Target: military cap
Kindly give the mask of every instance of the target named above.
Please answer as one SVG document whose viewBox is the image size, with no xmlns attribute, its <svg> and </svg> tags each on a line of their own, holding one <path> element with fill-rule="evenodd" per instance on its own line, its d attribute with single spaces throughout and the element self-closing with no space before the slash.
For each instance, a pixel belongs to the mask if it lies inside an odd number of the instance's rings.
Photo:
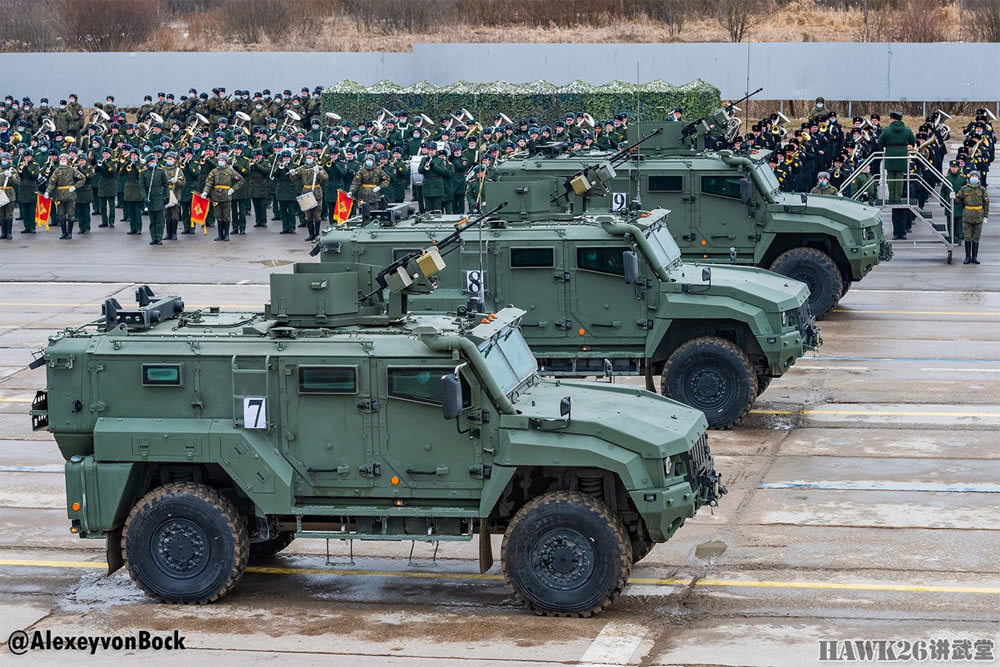
<svg viewBox="0 0 1000 667">
<path fill-rule="evenodd" d="M 291 96 L 292 94 L 291 90 L 289 89 L 284 89 L 282 93 L 285 96 Z"/>
<path fill-rule="evenodd" d="M 63 106 L 67 105 L 67 100 L 63 99 L 61 99 L 59 103 L 59 104 Z"/>
<path fill-rule="evenodd" d="M 211 144 L 207 144 L 204 149 L 203 149 L 206 154 L 210 151 L 214 153 L 215 151 L 216 153 L 216 146 Z M 221 151 L 221 146 L 220 149 Z"/>
<path fill-rule="evenodd" d="M 40 103 L 43 104 L 48 104 L 49 101 L 47 97 L 44 97 L 40 99 Z"/>
<path fill-rule="evenodd" d="M 134 146 L 129 146 L 128 149 L 129 154 L 134 154 L 138 156 L 140 152 L 139 148 Z"/>
<path fill-rule="evenodd" d="M 0 127 L 9 127 L 9 122 L 5 119 L 0 119 Z"/>
<path fill-rule="evenodd" d="M 374 138 L 370 137 L 365 137 L 363 141 L 364 145 L 372 145 L 375 143 Z"/>
<path fill-rule="evenodd" d="M 323 148 L 323 143 L 319 141 L 316 141 L 311 143 L 311 148 L 315 150 L 322 150 Z"/>
<path fill-rule="evenodd" d="M 163 124 L 160 122 L 154 122 L 152 126 L 154 128 L 161 129 L 162 131 L 163 127 Z"/>
<path fill-rule="evenodd" d="M 197 144 L 199 145 L 203 143 L 203 141 L 201 137 L 196 135 L 192 137 L 191 142 L 192 145 Z"/>
<path fill-rule="evenodd" d="M 30 148 L 25 148 L 23 152 L 24 155 L 32 156 L 34 155 L 34 151 Z"/>
<path fill-rule="evenodd" d="M 112 147 L 108 146 L 104 146 L 101 152 L 104 153 L 113 153 Z"/>
<path fill-rule="evenodd" d="M 977 170 L 972 170 L 968 173 L 970 177 L 976 176 L 974 177 L 979 177 L 981 173 Z"/>
<path fill-rule="evenodd" d="M 199 98 L 205 100 L 209 99 L 208 98 L 208 94 L 203 92 L 199 94 Z"/>
<path fill-rule="evenodd" d="M 16 127 L 21 128 L 26 127 L 27 124 L 25 120 L 21 119 L 18 119 L 16 123 Z"/>
<path fill-rule="evenodd" d="M 682 114 L 683 110 L 682 107 L 678 106 L 676 106 L 672 109 L 672 113 L 675 112 L 681 112 Z"/>
<path fill-rule="evenodd" d="M 181 151 L 185 154 L 189 154 L 193 155 L 195 151 L 194 150 L 191 146 L 187 146 Z"/>
<path fill-rule="evenodd" d="M 439 156 L 446 156 L 448 155 L 448 151 L 443 147 L 437 149 L 436 154 Z"/>
<path fill-rule="evenodd" d="M 78 147 L 74 145 L 70 145 L 66 150 L 68 154 L 70 154 L 79 153 L 79 149 Z"/>
<path fill-rule="evenodd" d="M 49 149 L 49 145 L 48 143 L 43 141 L 38 144 L 37 148 L 38 148 L 39 152 L 47 152 Z"/>
<path fill-rule="evenodd" d="M 110 125 L 110 129 L 121 129 L 121 127 L 120 123 L 116 122 L 112 122 Z"/>
<path fill-rule="evenodd" d="M 356 154 L 356 151 L 354 147 L 349 145 L 344 148 L 344 152 L 347 153 Z"/>
<path fill-rule="evenodd" d="M 477 143 L 478 143 L 478 141 L 477 137 L 473 136 L 472 136 L 467 139 L 467 143 L 471 145 Z"/>
<path fill-rule="evenodd" d="M 856 147 L 856 145 L 854 141 L 849 140 L 844 143 L 845 148 L 852 148 Z"/>
<path fill-rule="evenodd" d="M 451 146 L 452 153 L 457 151 L 460 152 L 464 150 L 461 144 L 457 143 L 456 143 Z"/>
<path fill-rule="evenodd" d="M 505 150 L 507 148 L 515 148 L 516 144 L 512 141 L 507 141 L 505 142 L 504 146 Z"/>
<path fill-rule="evenodd" d="M 149 155 L 144 158 L 144 162 L 148 163 L 147 164 L 155 162 L 158 158 L 154 155 Z"/>
<path fill-rule="evenodd" d="M 144 96 L 144 101 L 150 101 L 152 100 L 152 96 L 147 94 L 147 95 Z"/>
<path fill-rule="evenodd" d="M 167 93 L 166 95 L 166 99 L 171 100 L 175 99 L 175 97 L 173 93 Z"/>
<path fill-rule="evenodd" d="M 828 180 L 830 176 L 829 172 L 824 171 L 820 171 L 817 175 L 818 178 L 824 178 Z"/>
<path fill-rule="evenodd" d="M 618 113 L 614 115 L 614 120 L 622 120 L 624 119 L 624 115 L 622 113 Z"/>
<path fill-rule="evenodd" d="M 754 132 L 759 132 L 761 131 L 761 127 L 759 124 L 755 124 L 751 126 L 751 131 Z"/>
<path fill-rule="evenodd" d="M 961 166 L 959 161 L 956 159 L 954 159 L 949 162 L 949 166 L 952 167 L 957 167 Z"/>
<path fill-rule="evenodd" d="M 402 147 L 398 145 L 396 145 L 392 147 L 391 152 L 394 153 L 398 153 L 402 154 L 404 152 Z"/>
<path fill-rule="evenodd" d="M 901 120 L 903 119 L 903 115 L 901 111 L 894 111 L 890 112 L 890 118 L 894 120 Z"/>
<path fill-rule="evenodd" d="M 540 130 L 537 126 L 533 126 L 528 129 L 529 136 L 531 134 L 540 134 Z"/>
<path fill-rule="evenodd" d="M 251 152 L 251 156 L 263 155 L 263 149 L 259 148 L 253 148 Z"/>
<path fill-rule="evenodd" d="M 7 160 L 11 159 L 11 157 L 10 153 L 6 152 L 0 152 L 0 159 L 7 159 Z"/>
<path fill-rule="evenodd" d="M 500 151 L 500 146 L 496 143 L 490 143 L 487 150 L 490 152 L 496 151 Z"/>
<path fill-rule="evenodd" d="M 876 113 L 872 113 L 869 118 L 872 120 L 880 120 L 880 114 Z"/>
</svg>

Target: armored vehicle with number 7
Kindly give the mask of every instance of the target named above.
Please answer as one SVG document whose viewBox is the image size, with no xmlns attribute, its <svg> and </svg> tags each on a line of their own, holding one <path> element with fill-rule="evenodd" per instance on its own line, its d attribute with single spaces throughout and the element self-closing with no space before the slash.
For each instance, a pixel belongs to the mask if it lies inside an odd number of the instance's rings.
<svg viewBox="0 0 1000 667">
<path fill-rule="evenodd" d="M 587 616 L 602 611 L 621 593 L 632 567 L 656 543 L 669 539 L 702 505 L 714 505 L 724 490 L 708 449 L 705 418 L 697 410 L 637 388 L 544 379 L 520 329 L 525 312 L 511 306 L 489 314 L 437 315 L 407 313 L 406 297 L 433 294 L 444 251 L 462 234 L 460 229 L 436 246 L 411 253 L 380 270 L 347 271 L 330 264 L 297 264 L 292 274 L 272 275 L 270 301 L 261 312 L 223 312 L 216 308 L 188 311 L 179 296 L 159 297 L 140 287 L 133 309 L 108 298 L 100 319 L 56 334 L 32 366 L 46 368 L 46 388 L 37 394 L 31 412 L 34 429 L 52 432 L 64 457 L 69 530 L 83 538 L 106 540 L 109 571 L 125 566 L 135 583 L 153 598 L 170 603 L 207 603 L 223 597 L 239 582 L 250 560 L 270 558 L 296 538 L 446 541 L 479 538 L 481 571 L 493 565 L 491 534 L 503 534 L 502 569 L 516 596 L 538 614 Z"/>
</svg>

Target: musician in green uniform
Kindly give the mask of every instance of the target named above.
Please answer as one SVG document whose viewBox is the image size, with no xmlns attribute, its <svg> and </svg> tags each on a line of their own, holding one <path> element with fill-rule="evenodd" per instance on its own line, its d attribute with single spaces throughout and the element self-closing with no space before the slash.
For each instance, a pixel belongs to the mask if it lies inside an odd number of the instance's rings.
<svg viewBox="0 0 1000 667">
<path fill-rule="evenodd" d="M 72 235 L 74 224 L 76 200 L 76 190 L 83 185 L 86 177 L 71 165 L 68 154 L 59 154 L 58 159 L 58 165 L 52 173 L 48 180 L 45 193 L 46 197 L 52 200 L 52 210 L 57 216 L 62 232 L 59 238 L 65 240 L 72 239 Z"/>
<path fill-rule="evenodd" d="M 167 201 L 164 214 L 166 226 L 165 240 L 177 240 L 177 231 L 181 216 L 181 200 L 186 181 L 184 170 L 179 164 L 177 153 L 170 151 L 164 155 L 164 170 L 168 185 Z"/>
<path fill-rule="evenodd" d="M 144 197 L 141 181 L 141 164 L 139 160 L 140 151 L 136 148 L 132 148 L 129 153 L 128 160 L 124 166 L 119 169 L 119 174 L 125 181 L 123 189 L 124 209 L 125 218 L 129 224 L 128 235 L 140 235 L 142 231 L 142 213 Z"/>
<path fill-rule="evenodd" d="M 983 225 L 988 222 L 989 199 L 987 190 L 980 182 L 980 175 L 978 171 L 972 171 L 969 176 L 969 182 L 960 189 L 955 198 L 955 202 L 963 205 L 963 230 L 966 255 L 963 264 L 980 264 L 978 257 L 979 244 Z"/>
<path fill-rule="evenodd" d="M 79 153 L 76 160 L 76 168 L 85 178 L 84 182 L 76 189 L 76 200 L 75 211 L 76 221 L 79 227 L 80 234 L 89 234 L 91 226 L 91 206 L 93 202 L 93 196 L 92 181 L 95 175 L 94 168 L 89 165 L 89 156 L 84 153 Z"/>
<path fill-rule="evenodd" d="M 232 201 L 236 186 L 244 178 L 229 165 L 228 154 L 220 153 L 216 160 L 217 166 L 207 175 L 202 191 L 202 196 L 211 199 L 218 225 L 216 241 L 230 241 L 230 227 L 232 220 Z"/>
<path fill-rule="evenodd" d="M 13 167 L 11 155 L 3 151 L 0 155 L 0 190 L 6 203 L 0 207 L 0 239 L 12 240 L 13 213 L 16 196 L 15 187 L 20 181 L 19 173 Z"/>
</svg>

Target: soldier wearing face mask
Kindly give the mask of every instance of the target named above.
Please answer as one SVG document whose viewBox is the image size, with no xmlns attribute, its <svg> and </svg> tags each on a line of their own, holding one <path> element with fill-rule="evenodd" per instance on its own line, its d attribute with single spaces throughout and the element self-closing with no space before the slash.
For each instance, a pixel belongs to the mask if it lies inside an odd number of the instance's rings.
<svg viewBox="0 0 1000 667">
<path fill-rule="evenodd" d="M 64 153 L 58 156 L 58 165 L 49 178 L 46 189 L 46 196 L 53 201 L 53 210 L 56 214 L 62 231 L 61 239 L 71 239 L 76 211 L 76 189 L 84 184 L 86 177 L 70 164 L 69 156 Z"/>
<path fill-rule="evenodd" d="M 362 165 L 355 174 L 350 190 L 351 197 L 363 203 L 367 203 L 371 206 L 375 207 L 382 191 L 388 188 L 390 181 L 384 170 L 376 164 L 374 154 L 367 154 L 364 158 Z"/>
</svg>

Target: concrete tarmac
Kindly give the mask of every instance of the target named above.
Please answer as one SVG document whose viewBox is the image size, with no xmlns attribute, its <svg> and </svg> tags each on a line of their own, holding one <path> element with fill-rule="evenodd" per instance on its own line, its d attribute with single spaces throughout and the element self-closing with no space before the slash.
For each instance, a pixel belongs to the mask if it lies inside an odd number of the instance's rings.
<svg viewBox="0 0 1000 667">
<path fill-rule="evenodd" d="M 825 345 L 768 387 L 747 419 L 732 431 L 710 433 L 710 443 L 730 491 L 713 513 L 706 509 L 635 567 L 625 594 L 610 611 L 594 619 L 535 618 L 517 606 L 496 568 L 479 576 L 474 543 L 415 544 L 383 543 L 339 543 L 316 541 L 297 541 L 267 567 L 252 568 L 232 594 L 217 603 L 200 607 L 164 606 L 147 600 L 123 572 L 103 577 L 103 541 L 81 540 L 68 532 L 60 455 L 50 435 L 31 431 L 28 413 L 33 391 L 44 386 L 44 371 L 25 367 L 54 331 L 96 318 L 105 297 L 131 304 L 136 284 L 149 283 L 157 294 L 180 293 L 190 307 L 259 308 L 267 297 L 267 275 L 308 259 L 304 236 L 279 236 L 273 225 L 221 244 L 199 234 L 157 247 L 118 228 L 60 242 L 55 231 L 0 242 L 0 594 L 0 663 L 13 662 L 5 639 L 15 630 L 50 630 L 57 635 L 183 634 L 186 652 L 125 651 L 153 664 L 198 660 L 240 665 L 266 663 L 441 666 L 477 664 L 812 665 L 820 659 L 820 642 L 831 640 L 1000 640 L 1000 558 L 996 555 L 1000 523 L 1000 404 L 1000 232 L 988 224 L 979 266 L 946 265 L 943 245 L 896 244 L 894 259 L 851 288 L 838 309 L 821 324 Z M 65 652 L 31 652 L 35 662 L 65 661 Z M 71 660 L 97 661 L 105 657 L 100 649 L 94 656 L 73 650 Z M 911 239 L 931 236 L 920 225 Z"/>
</svg>

